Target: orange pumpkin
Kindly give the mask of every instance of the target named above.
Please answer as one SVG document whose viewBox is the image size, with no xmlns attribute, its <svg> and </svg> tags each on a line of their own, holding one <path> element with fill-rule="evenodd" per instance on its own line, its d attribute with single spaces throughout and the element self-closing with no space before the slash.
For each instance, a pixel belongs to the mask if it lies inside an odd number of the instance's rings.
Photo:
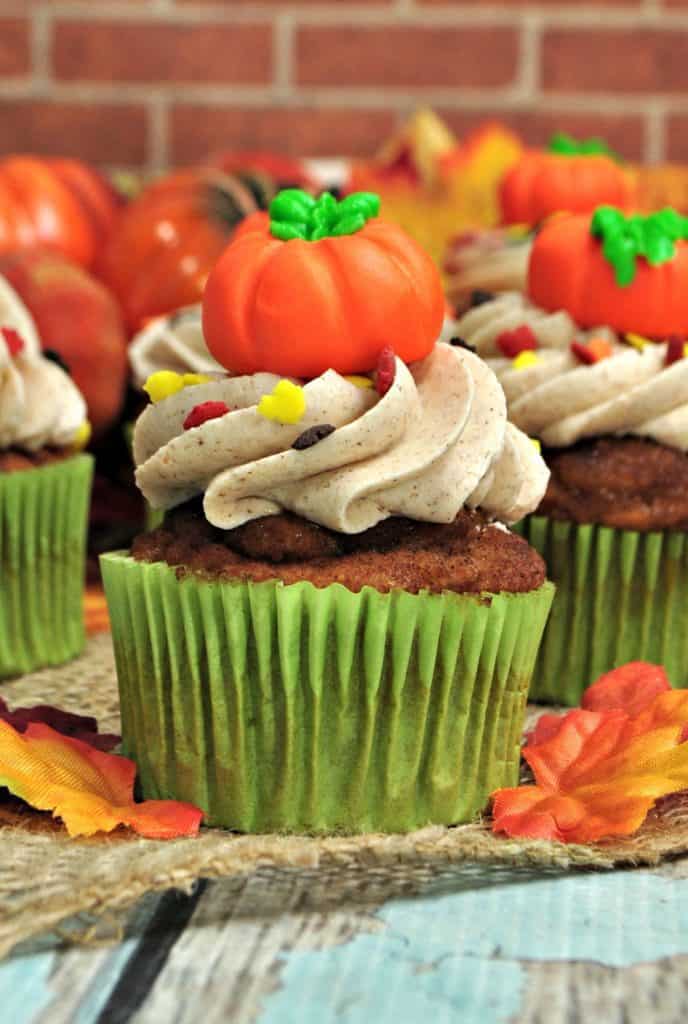
<svg viewBox="0 0 688 1024">
<path fill-rule="evenodd" d="M 203 302 L 203 328 L 208 347 L 217 360 L 234 373 L 250 374 L 261 370 L 310 379 L 330 368 L 347 375 L 374 369 L 381 350 L 388 345 L 406 362 L 427 356 L 439 334 L 443 320 L 444 300 L 438 272 L 427 254 L 398 227 L 369 214 L 352 216 L 362 194 L 351 195 L 338 206 L 331 196 L 316 203 L 303 193 L 281 192 L 271 206 L 272 221 L 265 215 L 253 216 L 246 221 L 209 276 Z M 305 220 L 315 205 L 341 217 L 340 227 L 317 229 L 298 236 L 277 212 L 284 209 L 285 198 L 304 197 Z M 376 212 L 380 201 L 368 194 L 368 199 L 377 201 L 369 208 Z"/>
<path fill-rule="evenodd" d="M 529 264 L 528 295 L 537 305 L 548 310 L 566 310 L 579 325 L 586 327 L 609 325 L 620 333 L 631 332 L 657 339 L 688 334 L 688 242 L 677 240 L 674 258 L 653 267 L 642 257 L 637 259 L 634 279 L 627 285 L 617 285 L 614 266 L 604 255 L 601 241 L 591 233 L 591 218 L 588 214 L 556 218 L 547 223 L 535 239 Z"/>
<path fill-rule="evenodd" d="M 91 267 L 118 214 L 119 201 L 113 189 L 97 171 L 76 160 L 54 159 L 50 160 L 29 156 L 11 156 L 0 161 L 0 252 L 24 248 L 40 247 L 56 251 L 84 267 Z"/>
<path fill-rule="evenodd" d="M 231 234 L 243 217 L 257 210 L 256 198 L 244 182 L 217 169 L 193 168 L 171 174 L 152 184 L 126 209 L 104 252 L 98 269 L 101 276 L 120 299 L 129 328 L 134 332 L 148 319 L 200 301 L 209 272 L 224 249 Z"/>
<path fill-rule="evenodd" d="M 629 206 L 633 200 L 633 187 L 630 177 L 614 160 L 604 155 L 565 155 L 529 149 L 505 174 L 500 189 L 502 219 L 505 224 L 520 224 L 535 225 L 553 213 L 564 211 L 576 213 L 591 212 L 596 206 L 606 203 L 621 207 Z"/>
</svg>

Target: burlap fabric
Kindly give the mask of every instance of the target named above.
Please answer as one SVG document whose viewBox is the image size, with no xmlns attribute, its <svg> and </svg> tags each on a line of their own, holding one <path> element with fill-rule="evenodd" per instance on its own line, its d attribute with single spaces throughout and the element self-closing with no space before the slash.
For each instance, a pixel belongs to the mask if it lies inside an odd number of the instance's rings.
<svg viewBox="0 0 688 1024">
<path fill-rule="evenodd" d="M 259 868 L 300 869 L 325 874 L 335 890 L 354 897 L 357 888 L 368 884 L 371 877 L 390 876 L 399 884 L 443 874 L 451 864 L 466 861 L 547 869 L 608 868 L 623 865 L 651 865 L 688 851 L 688 796 L 664 800 L 634 838 L 588 846 L 568 846 L 542 841 L 516 841 L 492 836 L 488 821 L 454 828 L 430 827 L 408 835 L 369 835 L 325 838 L 270 836 L 240 836 L 217 830 L 204 830 L 198 839 L 162 842 L 143 840 L 123 832 L 87 840 L 69 840 L 59 824 L 18 804 L 0 804 L 0 956 L 5 954 L 17 943 L 43 931 L 76 914 L 101 915 L 127 906 L 148 892 L 174 887 L 188 889 L 196 879 L 245 875 Z M 2 685 L 2 695 L 10 706 L 50 702 L 72 711 L 96 715 L 103 731 L 118 731 L 117 691 L 110 635 L 103 633 L 91 638 L 85 654 L 69 666 L 39 672 Z M 539 711 L 530 709 L 530 722 Z"/>
</svg>

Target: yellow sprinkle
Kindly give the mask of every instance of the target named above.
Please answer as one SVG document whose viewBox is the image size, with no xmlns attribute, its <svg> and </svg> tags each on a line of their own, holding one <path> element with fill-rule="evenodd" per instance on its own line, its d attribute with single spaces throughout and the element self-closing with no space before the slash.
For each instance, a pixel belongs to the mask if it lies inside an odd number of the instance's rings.
<svg viewBox="0 0 688 1024">
<path fill-rule="evenodd" d="M 92 435 L 92 428 L 89 421 L 85 420 L 78 428 L 74 436 L 72 443 L 72 447 L 74 451 L 81 451 L 87 447 Z"/>
<path fill-rule="evenodd" d="M 651 344 L 650 340 L 640 335 L 633 333 L 627 333 L 624 337 L 627 343 L 641 352 L 648 344 Z"/>
<path fill-rule="evenodd" d="M 525 369 L 537 364 L 540 360 L 537 354 L 531 350 L 525 350 L 517 355 L 512 361 L 512 365 L 514 369 L 519 370 Z"/>
<path fill-rule="evenodd" d="M 524 223 L 518 223 L 505 227 L 504 232 L 505 236 L 515 240 L 523 238 L 529 234 L 531 230 L 530 226 Z"/>
<path fill-rule="evenodd" d="M 288 424 L 298 423 L 303 417 L 306 407 L 306 402 L 303 388 L 286 379 L 281 379 L 275 387 L 271 395 L 265 395 L 261 398 L 257 408 L 258 413 L 270 420 Z"/>
<path fill-rule="evenodd" d="M 684 358 L 688 358 L 688 343 L 685 343 L 683 347 L 683 356 Z"/>
<path fill-rule="evenodd" d="M 205 374 L 191 373 L 185 373 L 182 377 L 184 387 L 192 386 L 210 382 L 212 378 Z"/>
<path fill-rule="evenodd" d="M 343 378 L 358 388 L 364 389 L 373 388 L 373 383 L 372 379 L 366 376 L 354 375 L 347 375 Z"/>
<path fill-rule="evenodd" d="M 542 452 L 541 451 L 541 443 L 539 439 L 535 438 L 530 438 L 530 440 L 533 445 L 538 453 Z"/>
<path fill-rule="evenodd" d="M 154 404 L 182 390 L 184 386 L 184 381 L 182 375 L 172 371 L 166 371 L 162 370 L 151 374 L 146 381 L 143 388 L 147 393 Z"/>
</svg>

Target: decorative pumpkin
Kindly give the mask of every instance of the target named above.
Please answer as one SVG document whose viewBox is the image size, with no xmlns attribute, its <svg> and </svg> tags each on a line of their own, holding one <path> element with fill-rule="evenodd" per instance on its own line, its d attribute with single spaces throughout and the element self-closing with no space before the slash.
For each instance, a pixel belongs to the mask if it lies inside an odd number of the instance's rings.
<svg viewBox="0 0 688 1024">
<path fill-rule="evenodd" d="M 259 209 L 254 195 L 240 180 L 216 169 L 193 168 L 171 174 L 152 184 L 126 209 L 104 252 L 99 268 L 100 275 L 120 299 L 129 328 L 136 332 L 148 319 L 200 301 L 209 272 L 226 246 L 229 236 L 244 217 Z"/>
<path fill-rule="evenodd" d="M 594 140 L 577 144 L 566 136 L 560 136 L 551 141 L 555 151 L 528 150 L 504 176 L 500 190 L 502 219 L 505 224 L 536 224 L 552 214 L 559 212 L 587 213 L 603 202 L 625 208 L 633 202 L 633 185 L 630 177 L 615 160 L 601 150 L 601 143 L 591 144 Z M 559 143 L 566 139 L 566 145 Z"/>
<path fill-rule="evenodd" d="M 270 152 L 237 150 L 214 154 L 207 163 L 225 172 L 241 177 L 245 174 L 249 176 L 249 188 L 251 176 L 265 176 L 279 188 L 298 187 L 311 191 L 317 189 L 317 184 L 309 172 L 304 162 L 296 158 Z"/>
<path fill-rule="evenodd" d="M 77 160 L 45 159 L 29 156 L 11 156 L 0 161 L 0 252 L 20 248 L 41 247 L 56 251 L 84 267 L 91 267 L 107 235 L 111 231 L 119 211 L 119 202 L 115 191 L 97 171 Z"/>
<path fill-rule="evenodd" d="M 535 240 L 529 265 L 528 294 L 537 305 L 548 310 L 566 310 L 579 325 L 586 327 L 608 325 L 621 333 L 630 332 L 656 339 L 688 334 L 688 221 L 671 209 L 646 217 L 637 216 L 625 217 L 620 211 L 603 207 L 593 215 L 564 216 L 547 222 Z"/>
<path fill-rule="evenodd" d="M 87 402 L 89 419 L 95 436 L 101 435 L 114 422 L 122 408 L 128 374 L 127 340 L 118 303 L 103 284 L 82 268 L 66 260 L 60 254 L 34 249 L 0 253 L 0 274 L 18 294 L 33 317 L 43 348 L 58 353 Z"/>
<path fill-rule="evenodd" d="M 389 345 L 406 362 L 427 356 L 439 334 L 443 322 L 444 300 L 438 271 L 426 253 L 397 226 L 378 219 L 379 197 L 369 193 L 354 193 L 339 203 L 327 192 L 317 200 L 298 190 L 281 191 L 270 206 L 270 218 L 260 214 L 247 220 L 210 275 L 203 300 L 203 329 L 211 354 L 232 372 L 248 374 L 263 370 L 304 378 L 316 377 L 330 367 L 346 375 L 373 369 L 382 349 Z"/>
</svg>

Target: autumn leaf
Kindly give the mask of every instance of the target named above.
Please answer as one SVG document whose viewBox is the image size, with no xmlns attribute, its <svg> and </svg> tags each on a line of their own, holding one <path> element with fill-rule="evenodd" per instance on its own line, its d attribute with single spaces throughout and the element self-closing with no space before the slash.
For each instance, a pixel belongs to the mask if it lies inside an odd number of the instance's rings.
<svg viewBox="0 0 688 1024">
<path fill-rule="evenodd" d="M 8 723 L 0 720 L 0 784 L 35 808 L 51 812 L 63 821 L 70 836 L 91 835 L 101 831 L 109 832 L 120 825 L 126 825 L 144 837 L 162 839 L 197 834 L 203 813 L 189 804 L 172 801 L 148 801 L 138 804 L 133 802 L 133 788 L 137 766 L 128 759 L 98 750 L 78 739 L 64 736 L 45 724 L 32 722 L 22 735 Z"/>
<path fill-rule="evenodd" d="M 99 732 L 97 720 L 90 716 L 85 716 L 62 710 L 51 705 L 37 705 L 29 707 L 19 707 L 11 711 L 4 700 L 0 697 L 0 720 L 6 722 L 22 734 L 31 722 L 39 722 L 50 726 L 63 735 L 77 738 L 102 751 L 112 750 L 120 741 L 120 735 Z"/>
<path fill-rule="evenodd" d="M 632 717 L 651 704 L 658 695 L 672 689 L 664 667 L 644 662 L 630 662 L 601 676 L 585 691 L 581 703 L 582 708 L 592 711 L 620 709 Z"/>
<path fill-rule="evenodd" d="M 630 835 L 639 829 L 657 798 L 688 788 L 688 691 L 672 691 L 663 669 L 637 662 L 602 676 L 584 695 L 585 709 L 574 710 L 562 716 L 545 715 L 522 753 L 533 772 L 535 785 L 500 790 L 493 794 L 493 830 L 513 836 L 554 839 L 565 842 L 592 842 L 605 837 Z"/>
</svg>

